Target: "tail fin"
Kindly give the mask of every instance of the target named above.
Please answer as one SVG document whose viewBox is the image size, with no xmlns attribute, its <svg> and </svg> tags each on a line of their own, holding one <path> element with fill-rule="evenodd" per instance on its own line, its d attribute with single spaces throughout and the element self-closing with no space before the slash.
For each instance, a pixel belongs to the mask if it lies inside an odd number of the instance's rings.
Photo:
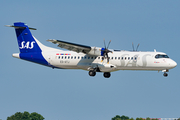
<svg viewBox="0 0 180 120">
<path fill-rule="evenodd" d="M 27 24 L 20 22 L 16 22 L 18 23 L 14 23 L 14 26 L 8 26 L 10 27 L 14 27 L 15 29 L 16 34 L 19 47 L 20 53 L 25 53 L 36 52 L 40 52 L 42 51 L 37 42 L 40 42 L 36 40 L 32 35 L 30 31 L 30 29 L 32 30 L 36 30 L 35 28 L 31 28 L 26 25 Z"/>
</svg>

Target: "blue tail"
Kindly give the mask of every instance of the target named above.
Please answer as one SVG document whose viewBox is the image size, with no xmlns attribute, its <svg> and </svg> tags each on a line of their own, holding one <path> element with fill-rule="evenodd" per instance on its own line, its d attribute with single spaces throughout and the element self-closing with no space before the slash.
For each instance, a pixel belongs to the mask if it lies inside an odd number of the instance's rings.
<svg viewBox="0 0 180 120">
<path fill-rule="evenodd" d="M 16 54 L 13 54 L 13 58 L 14 57 L 29 61 L 51 67 L 51 66 L 48 62 L 44 57 L 42 54 L 42 51 L 45 49 L 49 49 L 49 48 L 40 43 L 34 36 L 33 37 L 30 31 L 30 29 L 35 30 L 36 30 L 36 29 L 28 27 L 26 24 L 19 22 L 15 23 L 13 24 L 15 25 L 10 26 L 12 25 L 6 25 L 9 27 L 14 27 L 15 29 L 16 34 L 19 47 L 20 53 Z"/>
<path fill-rule="evenodd" d="M 35 30 L 34 28 L 30 28 L 26 25 L 24 23 L 18 22 L 13 24 L 15 25 L 11 27 L 15 27 L 15 29 L 17 37 L 19 47 L 20 53 L 40 52 L 42 51 L 37 43 L 35 39 L 32 35 L 29 29 L 31 29 Z"/>
</svg>

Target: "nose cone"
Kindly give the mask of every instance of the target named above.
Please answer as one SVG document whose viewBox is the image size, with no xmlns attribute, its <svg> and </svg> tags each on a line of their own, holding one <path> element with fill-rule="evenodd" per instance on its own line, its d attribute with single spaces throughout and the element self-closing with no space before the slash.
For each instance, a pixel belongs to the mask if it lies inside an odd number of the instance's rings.
<svg viewBox="0 0 180 120">
<path fill-rule="evenodd" d="M 175 63 L 174 61 L 174 67 L 178 66 L 177 65 L 176 61 Z"/>
<path fill-rule="evenodd" d="M 171 65 L 173 68 L 177 66 L 177 64 L 174 60 L 173 62 L 172 60 Z"/>
</svg>

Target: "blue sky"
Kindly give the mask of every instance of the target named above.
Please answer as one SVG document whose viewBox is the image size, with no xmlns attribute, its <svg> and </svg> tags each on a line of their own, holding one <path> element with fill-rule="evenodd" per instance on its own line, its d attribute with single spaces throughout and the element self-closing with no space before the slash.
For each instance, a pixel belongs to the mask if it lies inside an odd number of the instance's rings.
<svg viewBox="0 0 180 120">
<path fill-rule="evenodd" d="M 57 0 L 51 1 L 46 0 L 42 1 L 0 0 L 0 33 L 1 37 L 0 44 L 1 65 L 0 70 L 0 119 L 5 119 L 17 112 L 36 112 L 44 116 L 46 120 L 98 120 L 108 120 L 117 115 L 124 115 L 135 118 L 138 117 L 164 118 L 175 117 L 180 117 L 180 80 L 178 75 L 180 70 L 179 66 L 171 70 L 168 77 L 164 78 L 162 72 L 150 71 L 121 71 L 113 72 L 110 79 L 105 79 L 100 72 L 94 77 L 90 77 L 87 71 L 77 70 L 63 70 L 53 69 L 43 66 L 14 58 L 12 57 L 12 53 L 18 53 L 19 51 L 14 29 L 3 26 L 6 25 L 11 25 L 15 22 L 25 22 L 31 27 L 38 28 L 31 33 L 41 42 L 46 45 L 57 48 L 57 46 L 45 40 L 50 39 L 59 39 L 81 44 L 92 46 L 103 47 L 103 40 L 105 37 L 106 41 L 112 40 L 110 47 L 111 49 L 132 50 L 132 41 L 136 45 L 140 43 L 139 51 L 151 51 L 155 50 L 166 53 L 179 64 L 180 59 L 179 55 L 180 35 L 180 1 L 176 0 L 171 1 L 167 0 L 150 1 L 146 0 L 115 0 L 111 1 L 105 0 L 90 0 L 84 1 L 80 0 L 74 1 L 70 0 L 64 1 Z"/>
</svg>

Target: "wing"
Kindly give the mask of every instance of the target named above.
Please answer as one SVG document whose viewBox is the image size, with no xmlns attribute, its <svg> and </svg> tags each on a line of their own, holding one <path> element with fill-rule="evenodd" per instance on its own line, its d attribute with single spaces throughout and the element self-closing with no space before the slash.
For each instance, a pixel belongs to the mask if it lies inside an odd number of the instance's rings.
<svg viewBox="0 0 180 120">
<path fill-rule="evenodd" d="M 50 40 L 46 40 L 55 44 L 58 44 L 58 48 L 59 47 L 70 50 L 70 51 L 74 51 L 78 53 L 81 52 L 86 54 L 90 52 L 91 51 L 91 47 L 89 46 L 82 45 L 73 43 L 67 42 L 61 40 L 49 39 Z"/>
</svg>

